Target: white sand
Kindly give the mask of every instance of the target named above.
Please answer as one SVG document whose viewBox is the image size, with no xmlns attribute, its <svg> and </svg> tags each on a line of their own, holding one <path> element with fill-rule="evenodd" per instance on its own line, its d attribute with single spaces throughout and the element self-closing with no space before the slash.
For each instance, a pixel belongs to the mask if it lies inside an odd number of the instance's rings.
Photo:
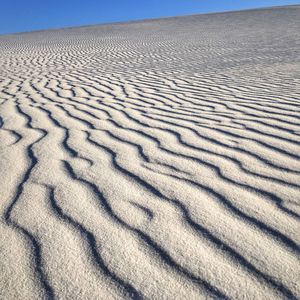
<svg viewBox="0 0 300 300">
<path fill-rule="evenodd" d="M 119 298 L 174 299 L 229 298 L 234 299 L 300 299 L 300 270 L 299 257 L 300 227 L 300 54 L 300 5 L 270 9 L 184 17 L 0 36 L 0 202 L 0 299 L 115 299 Z"/>
</svg>

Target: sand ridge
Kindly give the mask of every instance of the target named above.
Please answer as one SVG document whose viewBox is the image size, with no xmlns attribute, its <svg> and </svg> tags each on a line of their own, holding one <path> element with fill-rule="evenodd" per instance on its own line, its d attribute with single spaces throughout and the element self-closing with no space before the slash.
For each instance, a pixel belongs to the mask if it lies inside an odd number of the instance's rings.
<svg viewBox="0 0 300 300">
<path fill-rule="evenodd" d="M 300 84 L 299 74 L 300 6 L 285 7 L 219 14 L 201 15 L 126 23 L 74 28 L 0 36 L 0 189 L 1 193 L 0 252 L 0 299 L 186 299 L 296 299 L 300 297 L 300 270 L 299 253 L 300 231 Z"/>
</svg>

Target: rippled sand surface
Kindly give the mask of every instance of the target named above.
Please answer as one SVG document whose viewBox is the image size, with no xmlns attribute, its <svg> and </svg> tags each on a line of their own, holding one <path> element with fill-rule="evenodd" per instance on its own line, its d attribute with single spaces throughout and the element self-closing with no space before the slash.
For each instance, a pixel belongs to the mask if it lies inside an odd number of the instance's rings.
<svg viewBox="0 0 300 300">
<path fill-rule="evenodd" d="M 300 264 L 299 260 L 300 214 L 300 5 L 277 8 L 173 18 L 46 31 L 0 36 L 0 299 L 10 299 L 296 299 L 300 299 Z"/>
</svg>

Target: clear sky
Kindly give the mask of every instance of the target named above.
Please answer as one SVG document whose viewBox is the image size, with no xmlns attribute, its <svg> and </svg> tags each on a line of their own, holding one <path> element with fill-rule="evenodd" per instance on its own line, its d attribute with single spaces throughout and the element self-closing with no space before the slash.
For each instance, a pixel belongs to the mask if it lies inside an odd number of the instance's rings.
<svg viewBox="0 0 300 300">
<path fill-rule="evenodd" d="M 237 10 L 251 8 L 295 4 L 299 4 L 300 1 L 284 0 L 0 0 L 0 34 L 28 31 L 43 29 L 96 24 L 107 23 L 140 19 L 201 13 L 218 12 L 229 10 Z"/>
</svg>

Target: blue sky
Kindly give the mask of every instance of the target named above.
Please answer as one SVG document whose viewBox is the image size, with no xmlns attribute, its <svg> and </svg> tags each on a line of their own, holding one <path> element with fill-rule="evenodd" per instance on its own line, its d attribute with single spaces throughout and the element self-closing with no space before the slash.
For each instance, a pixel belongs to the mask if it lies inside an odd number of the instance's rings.
<svg viewBox="0 0 300 300">
<path fill-rule="evenodd" d="M 278 0 L 175 0 L 1 0 L 0 9 L 0 34 L 19 32 L 43 29 L 85 25 L 106 23 L 158 17 L 191 14 L 214 12 L 271 6 L 295 4 L 300 3 L 300 1 Z"/>
</svg>

